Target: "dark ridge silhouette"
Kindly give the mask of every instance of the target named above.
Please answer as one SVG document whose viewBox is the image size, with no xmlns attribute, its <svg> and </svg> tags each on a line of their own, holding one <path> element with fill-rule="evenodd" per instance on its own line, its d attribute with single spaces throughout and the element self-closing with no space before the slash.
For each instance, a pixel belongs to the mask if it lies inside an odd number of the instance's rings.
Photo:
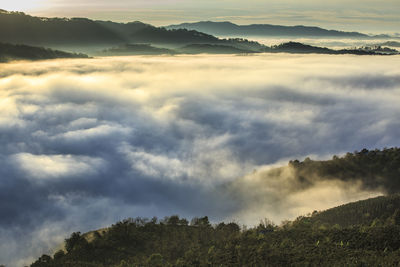
<svg viewBox="0 0 400 267">
<path fill-rule="evenodd" d="M 317 27 L 304 26 L 300 25 L 296 26 L 285 26 L 265 24 L 239 25 L 229 22 L 223 22 L 201 21 L 202 22 L 190 23 L 184 23 L 176 25 L 172 25 L 165 27 L 168 29 L 182 29 L 195 30 L 218 36 L 244 36 L 242 37 L 251 36 L 282 36 L 305 37 L 337 37 L 368 38 L 368 35 L 356 32 L 348 32 L 333 30 L 328 30 Z"/>
<path fill-rule="evenodd" d="M 240 228 L 238 224 L 231 222 L 222 222 L 211 226 L 207 216 L 193 218 L 190 223 L 187 219 L 175 215 L 161 219 L 131 218 L 118 222 L 108 228 L 83 234 L 74 231 L 65 241 L 65 250 L 59 250 L 53 256 L 43 255 L 30 266 L 35 267 L 72 266 L 80 267 L 87 266 L 237 266 L 398 266 L 400 259 L 400 225 L 399 194 L 352 203 L 322 212 L 315 212 L 311 215 L 302 216 L 291 222 L 286 222 L 278 227 L 266 218 L 258 226 L 248 229 Z M 359 208 L 369 216 L 360 216 L 356 223 L 348 227 L 340 225 L 352 211 Z M 379 218 L 385 218 L 384 222 Z"/>
<path fill-rule="evenodd" d="M 118 45 L 122 45 L 130 43 L 139 44 L 147 43 L 150 44 L 163 44 L 181 46 L 187 44 L 199 43 L 204 44 L 224 44 L 235 45 L 243 47 L 252 47 L 252 49 L 259 49 L 264 47 L 262 44 L 241 39 L 220 39 L 211 35 L 192 30 L 181 29 L 175 30 L 168 30 L 139 22 L 121 23 L 117 23 L 109 21 L 95 21 L 84 18 L 51 18 L 35 17 L 27 15 L 21 12 L 8 12 L 4 10 L 0 12 L 0 42 L 4 42 L 18 44 L 65 47 L 82 47 L 89 46 L 102 48 Z"/>
<path fill-rule="evenodd" d="M 82 54 L 78 54 L 72 53 L 40 47 L 36 47 L 24 45 L 16 45 L 4 43 L 0 43 L 0 62 L 6 62 L 14 60 L 40 60 L 45 59 L 68 58 L 86 58 L 89 56 Z"/>
<path fill-rule="evenodd" d="M 303 53 L 307 54 L 311 53 L 320 54 L 344 54 L 365 55 L 390 55 L 400 53 L 396 50 L 385 47 L 384 48 L 379 46 L 373 47 L 363 47 L 355 49 L 344 49 L 336 50 L 327 48 L 312 46 L 297 42 L 286 42 L 288 43 L 283 43 L 279 45 L 271 46 L 270 48 L 266 48 L 263 52 L 270 52 L 275 53 L 279 52 L 292 53 Z"/>
<path fill-rule="evenodd" d="M 240 54 L 263 53 L 284 53 L 307 54 L 313 53 L 316 54 L 331 54 L 335 55 L 342 54 L 367 55 L 389 55 L 398 54 L 398 51 L 393 49 L 378 47 L 363 47 L 356 49 L 348 49 L 336 50 L 325 48 L 312 46 L 296 42 L 290 42 L 270 47 L 265 46 L 243 39 L 223 39 L 223 44 L 195 43 L 189 44 L 179 48 L 165 48 L 155 47 L 149 44 L 128 44 L 104 50 L 95 54 L 108 56 L 117 55 L 149 55 L 172 54 L 200 54 L 204 53 L 209 54 Z"/>
<path fill-rule="evenodd" d="M 112 44 L 126 42 L 124 37 L 91 20 L 84 18 L 74 18 L 70 19 L 64 18 L 45 18 L 29 16 L 21 12 L 3 12 L 0 13 L 0 42 L 5 42 L 18 44 L 21 43 L 31 45 L 72 45 L 77 44 L 81 45 L 100 44 Z"/>
</svg>

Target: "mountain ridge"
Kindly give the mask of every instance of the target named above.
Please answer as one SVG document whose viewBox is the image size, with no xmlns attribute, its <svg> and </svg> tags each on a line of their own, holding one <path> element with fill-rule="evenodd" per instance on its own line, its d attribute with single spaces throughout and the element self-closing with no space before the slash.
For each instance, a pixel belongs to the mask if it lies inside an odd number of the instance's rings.
<svg viewBox="0 0 400 267">
<path fill-rule="evenodd" d="M 247 45 L 251 45 L 256 48 L 264 47 L 261 44 L 240 39 L 221 39 L 208 34 L 192 30 L 181 29 L 171 30 L 136 21 L 127 23 L 120 23 L 109 21 L 91 20 L 87 18 L 53 18 L 37 17 L 26 14 L 22 12 L 9 12 L 4 10 L 0 12 L 0 42 L 4 42 L 16 44 L 37 45 L 50 47 L 61 46 L 74 46 L 83 47 L 88 46 L 97 47 L 105 49 L 116 45 L 152 43 L 150 44 L 185 45 L 196 43 L 219 44 L 226 44 L 233 43 L 240 46 Z"/>
<path fill-rule="evenodd" d="M 189 23 L 184 23 L 166 26 L 167 29 L 180 29 L 185 28 L 189 30 L 195 30 L 219 36 L 241 36 L 245 37 L 250 36 L 293 36 L 300 37 L 298 36 L 311 37 L 346 37 L 365 38 L 369 38 L 369 35 L 357 32 L 350 32 L 324 29 L 316 26 L 306 26 L 302 25 L 288 26 L 269 24 L 258 24 L 240 25 L 227 21 L 222 22 L 204 21 Z"/>
</svg>

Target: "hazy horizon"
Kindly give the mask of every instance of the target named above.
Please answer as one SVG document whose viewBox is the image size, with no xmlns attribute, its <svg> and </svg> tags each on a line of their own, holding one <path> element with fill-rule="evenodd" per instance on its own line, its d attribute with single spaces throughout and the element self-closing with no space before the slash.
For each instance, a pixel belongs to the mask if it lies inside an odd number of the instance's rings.
<svg viewBox="0 0 400 267">
<path fill-rule="evenodd" d="M 16 0 L 11 2 L 3 0 L 0 3 L 0 8 L 12 11 L 22 11 L 33 15 L 51 17 L 86 17 L 101 20 L 111 20 L 119 22 L 140 21 L 158 26 L 164 26 L 178 23 L 204 21 L 229 21 L 239 24 L 266 24 L 318 26 L 323 28 L 347 31 L 359 31 L 365 33 L 399 33 L 400 23 L 398 16 L 400 12 L 400 3 L 395 0 L 374 1 L 370 0 L 364 1 L 359 0 L 326 2 L 327 1 L 307 0 L 300 3 L 289 0 L 278 1 L 274 0 L 265 1 L 251 0 L 244 3 L 237 0 L 213 1 L 176 0 L 162 1 L 158 0 L 144 1 L 129 1 L 125 0 L 111 1 L 104 0 L 98 1 L 89 0 L 79 1 L 73 1 L 59 0 L 55 1 L 43 0 Z"/>
</svg>

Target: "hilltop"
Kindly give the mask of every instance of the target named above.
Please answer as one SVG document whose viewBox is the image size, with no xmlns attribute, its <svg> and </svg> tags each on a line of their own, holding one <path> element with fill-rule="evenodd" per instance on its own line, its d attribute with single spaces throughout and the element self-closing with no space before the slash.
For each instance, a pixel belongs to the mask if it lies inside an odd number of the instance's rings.
<svg viewBox="0 0 400 267">
<path fill-rule="evenodd" d="M 396 266 L 400 260 L 400 212 L 399 207 L 400 195 L 386 196 L 353 203 L 308 216 L 304 216 L 278 227 L 266 219 L 252 229 L 241 228 L 234 222 L 222 222 L 211 226 L 208 217 L 193 218 L 191 222 L 176 215 L 162 219 L 131 218 L 114 224 L 110 228 L 83 234 L 76 232 L 66 239 L 65 251 L 59 250 L 52 256 L 42 255 L 31 267 L 68 266 L 206 266 L 301 266 L 307 265 L 316 266 Z M 370 216 L 361 216 L 357 223 L 346 227 L 340 225 L 340 221 L 344 221 L 351 211 L 361 208 L 363 212 L 371 211 Z M 332 218 L 331 223 L 320 224 L 319 220 L 326 220 Z M 375 222 L 384 216 L 387 220 L 381 224 Z M 376 208 L 382 205 L 389 207 L 380 211 Z M 371 225 L 369 221 L 376 216 Z M 332 217 L 332 212 L 336 217 Z"/>
</svg>

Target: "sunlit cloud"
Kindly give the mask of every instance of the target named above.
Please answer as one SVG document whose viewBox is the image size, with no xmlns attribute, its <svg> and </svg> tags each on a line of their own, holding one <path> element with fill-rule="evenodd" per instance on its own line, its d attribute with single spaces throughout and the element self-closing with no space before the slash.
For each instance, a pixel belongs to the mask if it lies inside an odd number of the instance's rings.
<svg viewBox="0 0 400 267">
<path fill-rule="evenodd" d="M 51 251 L 72 231 L 86 231 L 106 226 L 126 217 L 179 215 L 189 217 L 207 215 L 213 220 L 231 219 L 251 225 L 268 216 L 276 222 L 319 209 L 383 193 L 385 189 L 367 190 L 358 183 L 346 183 L 315 178 L 313 185 L 306 188 L 296 188 L 288 167 L 282 175 L 271 176 L 267 171 L 273 167 L 286 166 L 288 160 L 309 156 L 324 159 L 350 151 L 397 146 L 400 133 L 400 71 L 392 66 L 400 65 L 400 57 L 304 55 L 269 54 L 249 56 L 194 56 L 126 57 L 19 62 L 2 64 L 0 70 L 0 146 L 0 201 L 7 204 L 0 207 L 0 240 L 13 240 L 0 245 L 0 258 L 13 265 Z"/>
<path fill-rule="evenodd" d="M 91 174 L 104 166 L 105 162 L 100 159 L 93 158 L 82 156 L 60 155 L 33 155 L 29 153 L 21 153 L 13 155 L 13 158 L 18 167 L 25 172 L 28 177 L 43 179 L 47 179 L 67 177 L 80 176 Z"/>
</svg>

